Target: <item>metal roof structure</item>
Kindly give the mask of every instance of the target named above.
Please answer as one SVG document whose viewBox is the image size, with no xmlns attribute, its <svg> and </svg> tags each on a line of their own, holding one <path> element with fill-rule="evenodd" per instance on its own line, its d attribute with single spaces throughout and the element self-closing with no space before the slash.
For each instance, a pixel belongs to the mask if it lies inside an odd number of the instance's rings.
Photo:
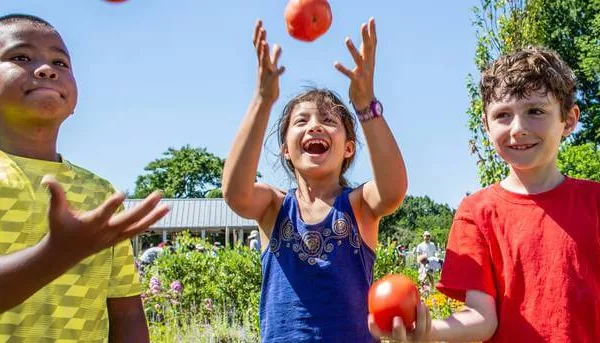
<svg viewBox="0 0 600 343">
<path fill-rule="evenodd" d="M 184 230 L 220 230 L 225 228 L 236 229 L 254 229 L 258 227 L 257 221 L 243 218 L 233 212 L 222 198 L 193 198 L 191 199 L 162 199 L 159 203 L 168 205 L 170 209 L 169 213 L 163 218 L 148 229 L 153 230 L 165 230 L 169 231 Z M 124 203 L 125 210 L 131 208 L 140 203 L 144 199 L 126 199 Z"/>
</svg>

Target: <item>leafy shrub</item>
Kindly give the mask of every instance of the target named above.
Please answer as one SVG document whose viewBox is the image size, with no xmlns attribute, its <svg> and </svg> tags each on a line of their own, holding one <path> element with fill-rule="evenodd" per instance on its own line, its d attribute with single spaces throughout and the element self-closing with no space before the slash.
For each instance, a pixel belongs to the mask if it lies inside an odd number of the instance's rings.
<svg viewBox="0 0 600 343">
<path fill-rule="evenodd" d="M 150 331 L 153 342 L 207 342 L 220 341 L 253 342 L 258 341 L 259 322 L 258 313 L 261 283 L 260 257 L 258 253 L 242 246 L 214 251 L 210 245 L 198 238 L 191 237 L 187 232 L 176 236 L 174 251 L 164 250 L 154 262 L 154 265 L 144 272 L 142 280 L 144 305 L 147 317 L 150 323 Z M 376 251 L 377 256 L 374 267 L 374 281 L 390 273 L 401 273 L 408 276 L 416 283 L 418 275 L 411 263 L 402 264 L 392 244 L 380 244 Z M 438 293 L 433 291 L 424 301 L 429 307 L 433 318 L 444 318 L 463 305 Z M 204 248 L 203 252 L 188 248 L 199 244 Z"/>
</svg>

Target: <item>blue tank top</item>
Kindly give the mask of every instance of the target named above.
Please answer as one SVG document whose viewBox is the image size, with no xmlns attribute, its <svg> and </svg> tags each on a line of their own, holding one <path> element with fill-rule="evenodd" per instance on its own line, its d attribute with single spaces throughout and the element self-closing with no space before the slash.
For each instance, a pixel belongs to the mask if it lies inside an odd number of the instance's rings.
<svg viewBox="0 0 600 343">
<path fill-rule="evenodd" d="M 375 253 L 362 242 L 348 196 L 352 189 L 346 187 L 336 198 L 330 211 L 319 224 L 305 224 L 301 218 L 295 194 L 295 189 L 290 190 L 285 197 L 274 226 L 269 246 L 261 256 L 263 278 L 259 313 L 262 342 L 372 342 L 376 341 L 369 333 L 367 323 L 368 309 L 367 302 L 368 290 L 372 281 L 372 276 Z"/>
</svg>

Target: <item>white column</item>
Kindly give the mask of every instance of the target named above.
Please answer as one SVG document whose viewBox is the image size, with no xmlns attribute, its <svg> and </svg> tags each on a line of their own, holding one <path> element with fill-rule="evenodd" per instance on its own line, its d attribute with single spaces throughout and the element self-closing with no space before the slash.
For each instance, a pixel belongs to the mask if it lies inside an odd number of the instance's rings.
<svg viewBox="0 0 600 343">
<path fill-rule="evenodd" d="M 205 240 L 206 236 L 206 229 L 202 229 L 201 232 L 201 236 L 202 240 Z"/>
<path fill-rule="evenodd" d="M 162 241 L 165 242 L 167 241 L 167 232 L 168 231 L 164 230 L 162 232 Z"/>
<path fill-rule="evenodd" d="M 139 235 L 136 235 L 133 240 L 133 244 L 134 256 L 137 257 L 141 249 L 140 244 Z"/>
<path fill-rule="evenodd" d="M 225 227 L 225 247 L 228 247 L 229 245 L 229 236 L 230 232 L 229 227 Z"/>
</svg>

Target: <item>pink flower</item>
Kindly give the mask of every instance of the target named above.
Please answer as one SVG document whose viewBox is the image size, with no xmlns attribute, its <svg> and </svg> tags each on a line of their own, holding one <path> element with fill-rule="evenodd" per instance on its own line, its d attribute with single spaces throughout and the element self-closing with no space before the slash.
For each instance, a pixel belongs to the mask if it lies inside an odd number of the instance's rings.
<svg viewBox="0 0 600 343">
<path fill-rule="evenodd" d="M 181 294 L 183 287 L 181 283 L 182 282 L 175 280 L 177 281 L 173 281 L 170 286 L 171 291 L 172 291 L 178 294 Z"/>
<path fill-rule="evenodd" d="M 149 282 L 149 286 L 151 293 L 155 295 L 161 292 L 161 285 L 160 281 L 157 277 L 153 276 L 150 280 Z"/>
<path fill-rule="evenodd" d="M 150 286 L 157 285 L 159 288 L 161 284 L 159 278 L 155 276 L 152 276 L 149 282 Z"/>
</svg>

